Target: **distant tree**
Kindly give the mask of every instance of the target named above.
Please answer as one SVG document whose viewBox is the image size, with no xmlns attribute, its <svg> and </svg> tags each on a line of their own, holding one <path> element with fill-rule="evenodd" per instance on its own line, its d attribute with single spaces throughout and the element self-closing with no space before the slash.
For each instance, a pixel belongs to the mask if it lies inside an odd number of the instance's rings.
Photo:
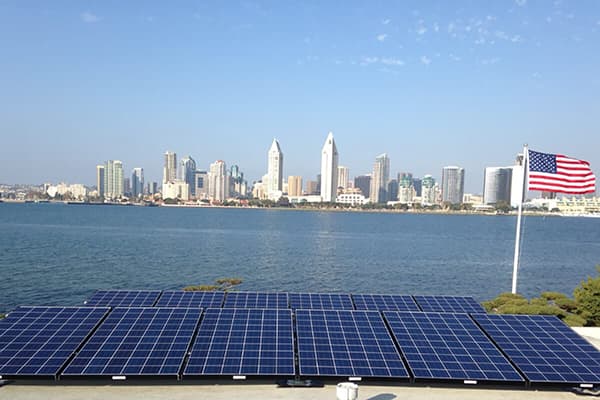
<svg viewBox="0 0 600 400">
<path fill-rule="evenodd" d="M 242 279 L 238 278 L 220 278 L 222 279 L 217 279 L 213 285 L 198 285 L 188 286 L 183 288 L 184 291 L 227 291 L 238 285 L 242 284 Z"/>
<path fill-rule="evenodd" d="M 504 200 L 500 200 L 502 201 L 498 201 L 494 206 L 495 210 L 499 212 L 506 213 L 510 212 L 512 209 L 511 205 L 506 201 Z"/>
<path fill-rule="evenodd" d="M 595 277 L 588 277 L 587 281 L 582 281 L 578 287 L 574 291 L 574 296 L 577 306 L 578 313 L 587 320 L 587 325 L 594 326 L 600 326 L 600 275 Z M 600 274 L 600 264 L 596 268 Z"/>
<path fill-rule="evenodd" d="M 170 204 L 168 205 L 178 204 L 178 199 L 168 198 L 167 198 L 163 200 L 164 204 Z"/>
</svg>

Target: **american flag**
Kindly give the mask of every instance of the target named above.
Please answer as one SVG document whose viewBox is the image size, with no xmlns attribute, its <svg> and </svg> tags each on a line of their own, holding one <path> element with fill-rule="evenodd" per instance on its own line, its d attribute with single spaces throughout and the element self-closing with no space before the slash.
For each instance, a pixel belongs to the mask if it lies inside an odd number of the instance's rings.
<svg viewBox="0 0 600 400">
<path fill-rule="evenodd" d="M 528 174 L 528 182 L 529 190 L 535 190 L 573 194 L 595 193 L 595 176 L 592 171 L 589 162 L 572 158 L 562 155 L 541 153 L 536 151 L 528 150 L 529 163 Z"/>
</svg>

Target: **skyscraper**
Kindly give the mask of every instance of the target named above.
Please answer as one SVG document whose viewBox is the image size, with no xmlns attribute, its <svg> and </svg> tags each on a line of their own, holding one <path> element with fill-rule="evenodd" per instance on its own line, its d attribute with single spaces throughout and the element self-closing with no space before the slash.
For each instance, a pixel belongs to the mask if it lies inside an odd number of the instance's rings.
<svg viewBox="0 0 600 400">
<path fill-rule="evenodd" d="M 329 133 L 322 149 L 321 168 L 321 187 L 320 193 L 323 202 L 335 202 L 337 194 L 337 190 L 338 184 L 337 180 L 338 174 L 338 153 L 332 132 Z"/>
<path fill-rule="evenodd" d="M 413 199 L 415 193 L 413 183 L 412 174 L 404 174 L 399 182 L 399 188 L 398 199 L 401 203 L 405 204 L 412 203 Z"/>
<path fill-rule="evenodd" d="M 144 175 L 143 168 L 137 167 L 132 170 L 131 181 L 131 185 L 132 197 L 136 198 L 143 195 L 144 181 Z"/>
<path fill-rule="evenodd" d="M 211 164 L 208 176 L 208 182 L 209 180 L 208 188 L 209 198 L 214 201 L 221 202 L 227 199 L 229 195 L 229 181 L 225 162 L 221 160 L 218 160 Z"/>
<path fill-rule="evenodd" d="M 338 182 L 337 186 L 346 189 L 348 185 L 349 179 L 349 168 L 348 168 L 344 166 L 338 166 L 338 175 L 337 182 Z"/>
<path fill-rule="evenodd" d="M 395 201 L 399 199 L 399 184 L 397 180 L 395 179 L 390 179 L 387 186 L 388 200 L 391 201 Z"/>
<path fill-rule="evenodd" d="M 180 176 L 180 180 L 188 184 L 191 197 L 195 196 L 195 179 L 196 163 L 191 156 L 188 156 L 183 158 L 180 162 L 180 171 L 179 169 Z"/>
<path fill-rule="evenodd" d="M 175 181 L 177 178 L 177 157 L 175 152 L 166 151 L 164 156 L 163 179 L 163 183 L 171 181 Z"/>
<path fill-rule="evenodd" d="M 97 185 L 98 197 L 104 197 L 105 191 L 105 183 L 104 176 L 105 166 L 103 165 L 97 165 L 96 170 L 97 168 Z"/>
<path fill-rule="evenodd" d="M 372 203 L 385 203 L 388 201 L 387 186 L 389 179 L 390 161 L 386 153 L 384 153 L 376 157 L 373 168 L 372 181 L 371 179 L 370 199 Z"/>
<path fill-rule="evenodd" d="M 289 176 L 288 179 L 288 195 L 291 196 L 301 196 L 302 194 L 302 177 L 300 176 Z"/>
<path fill-rule="evenodd" d="M 361 176 L 356 176 L 354 179 L 354 187 L 360 189 L 363 196 L 368 199 L 370 195 L 371 175 L 359 175 Z"/>
<path fill-rule="evenodd" d="M 117 160 L 110 160 L 105 163 L 104 170 L 104 178 L 105 192 L 104 197 L 108 199 L 117 199 L 123 196 L 124 192 L 123 171 L 123 166 L 121 161 Z"/>
<path fill-rule="evenodd" d="M 442 203 L 461 204 L 463 200 L 464 188 L 464 169 L 456 166 L 448 166 L 443 168 L 442 173 Z"/>
<path fill-rule="evenodd" d="M 280 146 L 277 140 L 274 138 L 272 144 L 268 152 L 267 193 L 269 197 L 276 192 L 281 192 L 283 189 L 283 154 L 280 148 Z"/>
<path fill-rule="evenodd" d="M 511 196 L 511 190 L 512 168 L 508 167 L 486 167 L 484 175 L 483 204 L 496 204 L 501 201 L 510 204 Z"/>
<path fill-rule="evenodd" d="M 204 199 L 208 197 L 208 175 L 206 171 L 196 170 L 194 176 L 195 174 L 195 181 L 194 188 L 195 197 L 199 199 Z"/>
<path fill-rule="evenodd" d="M 430 175 L 425 175 L 422 180 L 422 190 L 421 203 L 424 205 L 431 205 L 436 204 L 436 183 L 434 178 Z"/>
</svg>

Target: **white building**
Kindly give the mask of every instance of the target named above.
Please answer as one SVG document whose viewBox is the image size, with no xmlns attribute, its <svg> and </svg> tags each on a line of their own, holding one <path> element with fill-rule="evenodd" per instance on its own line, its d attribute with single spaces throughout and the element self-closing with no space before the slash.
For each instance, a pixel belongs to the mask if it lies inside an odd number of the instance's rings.
<svg viewBox="0 0 600 400">
<path fill-rule="evenodd" d="M 123 196 L 124 192 L 123 171 L 123 165 L 121 161 L 117 160 L 110 160 L 105 163 L 104 174 L 104 179 L 105 191 L 104 195 L 105 199 L 115 200 Z"/>
<path fill-rule="evenodd" d="M 376 157 L 373 169 L 370 191 L 370 198 L 371 202 L 385 204 L 388 199 L 387 190 L 388 180 L 389 182 L 390 160 L 386 153 L 384 153 Z"/>
<path fill-rule="evenodd" d="M 349 168 L 348 168 L 344 166 L 338 166 L 338 175 L 337 182 L 338 182 L 337 186 L 342 188 L 345 189 L 348 187 L 349 179 Z"/>
<path fill-rule="evenodd" d="M 425 206 L 437 204 L 437 185 L 434 178 L 430 175 L 425 175 L 422 180 L 422 187 L 421 204 Z"/>
<path fill-rule="evenodd" d="M 484 173 L 483 204 L 489 205 L 501 202 L 511 203 L 511 187 L 512 167 L 486 167 Z"/>
<path fill-rule="evenodd" d="M 355 192 L 353 193 L 342 193 L 337 196 L 336 203 L 347 204 L 354 206 L 357 205 L 362 205 L 368 203 L 369 199 L 365 198 L 360 192 Z"/>
<path fill-rule="evenodd" d="M 163 183 L 171 181 L 175 181 L 177 178 L 177 157 L 175 152 L 166 151 L 164 155 L 163 179 Z"/>
<path fill-rule="evenodd" d="M 178 199 L 186 201 L 189 200 L 189 185 L 185 182 L 177 180 L 175 181 L 171 181 L 163 183 L 162 190 L 162 195 L 163 199 Z"/>
<path fill-rule="evenodd" d="M 338 184 L 337 180 L 338 174 L 338 151 L 333 137 L 333 133 L 329 132 L 328 136 L 322 149 L 321 168 L 321 197 L 323 202 L 334 202 L 336 198 Z"/>
<path fill-rule="evenodd" d="M 283 190 L 283 154 L 277 140 L 274 138 L 272 144 L 268 152 L 268 161 L 267 178 L 266 182 L 267 188 L 267 193 L 270 198 L 276 196 L 278 192 L 280 197 Z"/>
<path fill-rule="evenodd" d="M 209 199 L 213 201 L 220 202 L 225 201 L 229 196 L 229 181 L 225 162 L 221 160 L 218 160 L 210 165 L 210 169 L 208 175 L 208 189 Z"/>
<path fill-rule="evenodd" d="M 443 203 L 458 204 L 462 203 L 464 192 L 464 169 L 456 166 L 447 166 L 442 169 L 442 184 L 441 182 L 442 200 Z"/>
</svg>

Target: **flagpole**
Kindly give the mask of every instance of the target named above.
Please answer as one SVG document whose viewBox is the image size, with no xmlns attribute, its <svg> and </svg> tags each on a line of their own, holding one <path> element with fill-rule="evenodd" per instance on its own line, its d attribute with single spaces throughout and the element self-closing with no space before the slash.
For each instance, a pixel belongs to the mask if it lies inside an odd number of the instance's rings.
<svg viewBox="0 0 600 400">
<path fill-rule="evenodd" d="M 522 208 L 523 198 L 525 193 L 526 181 L 528 165 L 528 146 L 525 144 L 523 152 L 523 183 L 521 188 L 521 192 L 518 204 L 518 211 L 516 228 L 515 243 L 513 266 L 512 289 L 512 293 L 515 294 L 517 293 L 517 280 L 519 260 L 519 254 L 520 242 L 521 230 Z"/>
</svg>

